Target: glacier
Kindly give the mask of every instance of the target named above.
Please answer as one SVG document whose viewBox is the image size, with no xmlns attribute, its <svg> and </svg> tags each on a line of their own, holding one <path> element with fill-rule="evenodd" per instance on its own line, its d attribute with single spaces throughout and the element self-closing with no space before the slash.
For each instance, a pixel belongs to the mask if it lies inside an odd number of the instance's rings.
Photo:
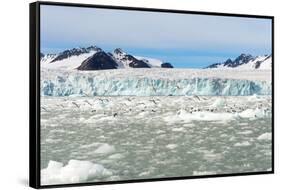
<svg viewBox="0 0 281 190">
<path fill-rule="evenodd" d="M 78 71 L 66 72 L 55 70 L 41 70 L 41 96 L 118 96 L 122 95 L 129 96 L 186 96 L 193 95 L 216 96 L 245 96 L 257 94 L 258 95 L 271 95 L 272 91 L 272 85 L 270 79 L 262 77 L 262 75 L 271 76 L 269 73 L 250 71 L 246 71 L 249 73 L 240 73 L 236 71 L 226 71 L 222 76 L 221 71 L 183 69 L 179 70 L 171 69 L 158 69 L 154 70 L 136 69 L 131 69 L 125 72 L 121 70 L 113 70 L 81 72 Z"/>
</svg>

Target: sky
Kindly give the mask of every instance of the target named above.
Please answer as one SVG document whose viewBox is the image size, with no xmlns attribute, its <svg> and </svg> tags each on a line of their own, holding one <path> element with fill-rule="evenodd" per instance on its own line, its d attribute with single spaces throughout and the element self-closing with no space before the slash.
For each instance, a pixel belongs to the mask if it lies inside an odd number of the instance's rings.
<svg viewBox="0 0 281 190">
<path fill-rule="evenodd" d="M 271 54 L 271 19 L 232 17 L 188 14 L 151 12 L 122 10 L 94 8 L 41 5 L 41 19 L 40 23 L 41 41 L 41 52 L 46 53 L 57 53 L 64 50 L 76 47 L 86 47 L 94 44 L 107 52 L 111 52 L 116 48 L 121 48 L 127 53 L 139 56 L 157 58 L 169 63 L 178 68 L 201 68 L 217 62 L 222 62 L 229 58 L 234 58 L 238 56 L 242 53 L 257 55 Z"/>
</svg>

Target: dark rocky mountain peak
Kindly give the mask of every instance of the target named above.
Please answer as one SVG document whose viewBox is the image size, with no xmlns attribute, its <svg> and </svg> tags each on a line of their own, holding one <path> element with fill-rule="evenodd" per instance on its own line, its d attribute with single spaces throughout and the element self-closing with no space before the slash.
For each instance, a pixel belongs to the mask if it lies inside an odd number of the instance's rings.
<svg viewBox="0 0 281 190">
<path fill-rule="evenodd" d="M 120 48 L 116 48 L 113 52 L 115 53 L 113 54 L 121 55 L 125 55 L 126 53 Z"/>
<path fill-rule="evenodd" d="M 247 63 L 255 58 L 251 55 L 249 54 L 245 54 L 243 53 L 237 57 L 232 63 L 231 66 L 234 67 Z"/>
<path fill-rule="evenodd" d="M 85 49 L 89 52 L 92 51 L 102 51 L 102 49 L 96 46 L 90 46 Z"/>
<path fill-rule="evenodd" d="M 125 65 L 128 64 L 129 67 L 136 68 L 150 68 L 150 67 L 147 62 L 138 59 L 131 55 L 126 53 L 120 48 L 116 48 L 113 52 L 113 58 L 118 62 L 120 62 Z"/>
<path fill-rule="evenodd" d="M 124 59 L 130 61 L 129 66 L 133 68 L 150 68 L 150 66 L 145 62 L 141 60 L 136 59 L 136 58 L 131 55 L 125 55 Z"/>
<path fill-rule="evenodd" d="M 113 69 L 117 69 L 118 65 L 112 58 L 112 57 L 103 51 L 99 51 L 82 62 L 82 64 L 76 69 L 81 70 L 96 70 Z"/>
<path fill-rule="evenodd" d="M 249 54 L 245 54 L 243 53 L 236 58 L 234 60 L 228 59 L 224 62 L 222 63 L 216 63 L 212 64 L 205 68 L 216 68 L 220 66 L 221 65 L 225 66 L 226 67 L 233 67 L 231 68 L 237 67 L 241 65 L 249 63 L 249 61 L 253 60 L 256 58 Z"/>
</svg>

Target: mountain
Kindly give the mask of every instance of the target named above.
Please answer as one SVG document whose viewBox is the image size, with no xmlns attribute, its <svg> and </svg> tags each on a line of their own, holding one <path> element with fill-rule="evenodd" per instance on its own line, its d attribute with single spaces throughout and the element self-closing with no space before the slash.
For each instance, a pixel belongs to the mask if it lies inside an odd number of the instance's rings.
<svg viewBox="0 0 281 190">
<path fill-rule="evenodd" d="M 118 68 L 118 64 L 114 61 L 112 57 L 103 51 L 98 51 L 98 52 L 88 58 L 82 62 L 82 64 L 76 69 L 81 70 L 97 70 L 112 69 L 116 69 Z"/>
<path fill-rule="evenodd" d="M 163 61 L 157 59 L 151 58 L 141 57 L 132 55 L 125 52 L 120 48 L 116 48 L 112 53 L 110 52 L 107 53 L 100 48 L 96 46 L 91 46 L 86 48 L 75 48 L 67 50 L 57 54 L 40 54 L 42 67 L 54 69 L 64 69 L 71 70 L 75 69 L 82 70 L 89 70 L 112 69 L 137 68 L 173 68 L 172 64 L 168 63 L 164 63 Z"/>
<path fill-rule="evenodd" d="M 41 59 L 41 65 L 43 68 L 54 69 L 61 69 L 72 70 L 76 69 L 80 66 L 82 62 L 96 53 L 102 51 L 102 49 L 96 46 L 88 46 L 90 47 L 82 48 L 75 48 L 67 50 L 66 50 L 57 54 L 45 54 Z"/>
<path fill-rule="evenodd" d="M 151 68 L 151 67 L 148 63 L 133 56 L 124 52 L 121 48 L 116 48 L 118 49 L 115 49 L 111 55 L 112 55 L 113 59 L 116 61 L 120 68 Z"/>
<path fill-rule="evenodd" d="M 270 55 L 257 56 L 255 57 L 249 54 L 242 54 L 233 60 L 229 59 L 228 59 L 224 62 L 220 63 L 216 63 L 208 66 L 205 68 L 211 69 L 215 68 L 220 69 L 227 69 L 231 68 L 244 69 L 271 69 L 272 61 L 272 56 Z"/>
<path fill-rule="evenodd" d="M 66 59 L 73 56 L 78 56 L 82 54 L 89 53 L 93 51 L 97 52 L 101 51 L 101 48 L 94 46 L 89 46 L 91 47 L 83 48 L 74 48 L 70 50 L 63 51 L 63 52 L 58 54 L 51 62 L 62 61 L 60 60 Z"/>
<path fill-rule="evenodd" d="M 46 54 L 40 53 L 40 60 L 41 64 L 43 64 L 51 62 L 57 55 L 55 54 Z"/>
</svg>

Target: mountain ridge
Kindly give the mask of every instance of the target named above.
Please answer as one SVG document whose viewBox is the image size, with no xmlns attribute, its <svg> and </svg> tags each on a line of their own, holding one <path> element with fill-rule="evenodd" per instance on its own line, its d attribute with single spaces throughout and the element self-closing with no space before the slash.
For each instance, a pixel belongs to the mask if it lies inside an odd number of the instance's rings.
<svg viewBox="0 0 281 190">
<path fill-rule="evenodd" d="M 215 63 L 208 66 L 203 69 L 229 69 L 233 68 L 242 69 L 271 69 L 272 65 L 272 55 L 252 56 L 251 54 L 247 54 L 243 53 L 239 55 L 239 56 L 232 60 L 230 58 L 223 62 L 219 63 Z"/>
<path fill-rule="evenodd" d="M 87 70 L 119 69 L 138 68 L 175 68 L 171 63 L 156 59 L 152 58 L 137 56 L 128 53 L 119 48 L 114 49 L 112 52 L 106 52 L 102 49 L 96 46 L 92 46 L 86 47 L 82 47 L 65 50 L 57 54 L 46 54 L 40 53 L 40 61 L 42 66 L 48 68 Z M 248 69 L 252 70 L 261 69 L 272 69 L 272 55 L 254 56 L 250 54 L 243 53 L 233 59 L 228 58 L 226 61 L 212 64 L 201 69 Z M 98 53 L 99 56 L 93 56 Z M 102 60 L 107 60 L 106 62 L 102 62 Z"/>
<path fill-rule="evenodd" d="M 120 48 L 113 49 L 113 52 L 106 52 L 100 48 L 96 46 L 90 46 L 85 48 L 83 47 L 75 48 L 66 50 L 61 52 L 57 54 L 46 54 L 40 53 L 40 61 L 44 67 L 51 68 L 65 68 L 69 65 L 68 69 L 87 70 L 117 69 L 126 68 L 173 68 L 173 64 L 165 62 L 152 58 L 145 58 L 137 56 L 132 55 L 127 53 Z M 94 55 L 98 53 L 98 56 L 94 56 Z M 106 62 L 102 62 L 102 60 L 106 60 Z"/>
</svg>

